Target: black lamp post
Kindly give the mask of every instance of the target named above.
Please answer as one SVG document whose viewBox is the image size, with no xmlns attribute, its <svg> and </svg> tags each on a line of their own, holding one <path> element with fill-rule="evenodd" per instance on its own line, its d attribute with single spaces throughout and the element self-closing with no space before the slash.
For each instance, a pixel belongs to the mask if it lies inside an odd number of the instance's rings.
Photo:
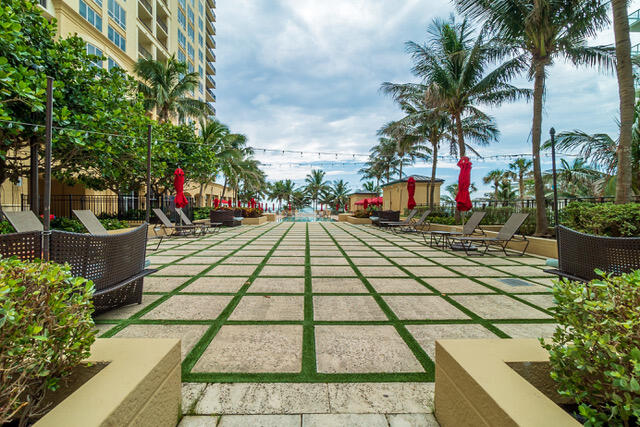
<svg viewBox="0 0 640 427">
<path fill-rule="evenodd" d="M 550 130 L 551 143 L 552 155 L 552 163 L 553 185 L 553 194 L 554 200 L 553 202 L 554 220 L 556 231 L 559 224 L 558 219 L 558 208 L 557 185 L 556 162 L 555 139 L 555 129 L 552 127 Z"/>
</svg>

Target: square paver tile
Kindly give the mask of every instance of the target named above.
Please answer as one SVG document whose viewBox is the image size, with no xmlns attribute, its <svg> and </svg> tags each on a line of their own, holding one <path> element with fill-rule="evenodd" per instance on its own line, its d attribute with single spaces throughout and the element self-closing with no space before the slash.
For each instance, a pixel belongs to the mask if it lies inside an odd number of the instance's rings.
<svg viewBox="0 0 640 427">
<path fill-rule="evenodd" d="M 550 274 L 546 273 L 541 269 L 535 267 L 527 266 L 498 266 L 496 268 L 507 273 L 524 277 L 552 277 Z"/>
<path fill-rule="evenodd" d="M 312 278 L 312 291 L 315 293 L 368 293 L 368 291 L 360 279 L 356 278 L 316 278 Z"/>
<path fill-rule="evenodd" d="M 182 290 L 182 293 L 198 292 L 217 293 L 237 293 L 247 281 L 247 277 L 202 277 L 197 279 Z"/>
<path fill-rule="evenodd" d="M 311 265 L 349 265 L 347 259 L 343 257 L 311 257 Z"/>
<path fill-rule="evenodd" d="M 218 296 L 196 295 L 181 294 L 172 296 L 142 317 L 145 319 L 190 320 L 205 320 L 216 319 L 231 300 L 232 296 Z"/>
<path fill-rule="evenodd" d="M 349 266 L 311 266 L 311 272 L 313 277 L 355 277 L 356 275 L 353 269 Z"/>
<path fill-rule="evenodd" d="M 302 348 L 302 325 L 224 325 L 204 352 L 194 367 L 192 372 L 230 372 L 249 373 L 272 372 L 300 372 L 301 368 Z"/>
<path fill-rule="evenodd" d="M 439 296 L 383 296 L 384 299 L 400 320 L 418 320 L 461 319 L 468 319 L 467 315 L 441 297 Z"/>
<path fill-rule="evenodd" d="M 212 415 L 185 415 L 180 421 L 177 427 L 216 427 L 219 421 L 219 417 Z"/>
<path fill-rule="evenodd" d="M 472 280 L 467 278 L 426 278 L 423 280 L 442 293 L 448 294 L 451 293 L 495 293 L 495 291 Z"/>
<path fill-rule="evenodd" d="M 293 257 L 279 257 L 271 256 L 266 264 L 271 265 L 305 265 L 305 256 Z M 300 253 L 304 254 L 304 250 Z"/>
<path fill-rule="evenodd" d="M 263 267 L 260 273 L 260 276 L 270 276 L 279 277 L 283 276 L 294 277 L 305 277 L 305 266 L 283 266 L 271 265 L 267 265 Z"/>
<path fill-rule="evenodd" d="M 252 265 L 256 266 L 264 261 L 264 257 L 257 257 L 253 256 L 251 257 L 237 256 L 233 256 L 226 259 L 222 264 L 224 265 L 241 264 L 248 265 Z"/>
<path fill-rule="evenodd" d="M 497 338 L 497 336 L 487 329 L 480 325 L 474 324 L 430 324 L 428 325 L 407 325 L 406 327 L 416 340 L 429 356 L 433 360 L 435 360 L 435 341 L 443 339 L 466 339 Z"/>
<path fill-rule="evenodd" d="M 143 292 L 169 292 L 181 285 L 185 282 L 191 278 L 189 277 L 147 277 L 143 282 Z"/>
<path fill-rule="evenodd" d="M 250 293 L 304 293 L 305 287 L 305 279 L 293 277 L 287 278 L 263 278 L 259 277 L 254 280 L 248 291 Z"/>
<path fill-rule="evenodd" d="M 423 368 L 392 325 L 321 325 L 315 327 L 316 350 L 318 371 L 324 373 L 363 373 L 386 372 L 423 372 Z"/>
<path fill-rule="evenodd" d="M 506 292 L 511 293 L 551 292 L 551 289 L 539 284 L 524 279 L 509 277 L 504 278 L 480 278 L 481 281 L 491 286 Z"/>
<path fill-rule="evenodd" d="M 184 259 L 175 262 L 175 265 L 189 265 L 196 264 L 205 265 L 209 266 L 219 261 L 223 257 L 205 257 L 191 256 Z"/>
<path fill-rule="evenodd" d="M 436 263 L 448 266 L 476 266 L 479 265 L 472 260 L 463 258 L 456 257 L 442 258 L 438 258 L 434 257 L 429 259 L 435 263 Z"/>
<path fill-rule="evenodd" d="M 359 321 L 384 320 L 389 320 L 372 296 L 362 296 L 314 296 L 314 319 L 317 321 L 342 321 L 346 320 Z"/>
<path fill-rule="evenodd" d="M 181 340 L 181 355 L 183 360 L 208 329 L 209 325 L 163 325 L 141 324 L 132 324 L 123 329 L 114 336 L 116 338 L 173 338 Z"/>
<path fill-rule="evenodd" d="M 425 267 L 406 267 L 410 272 L 416 276 L 421 277 L 456 277 L 460 275 L 447 269 L 442 267 L 436 266 L 427 266 Z"/>
<path fill-rule="evenodd" d="M 416 382 L 352 383 L 328 383 L 329 399 L 331 403 L 331 413 L 338 413 L 355 414 L 362 413 L 415 413 L 432 413 L 434 394 L 434 383 Z"/>
<path fill-rule="evenodd" d="M 496 324 L 495 326 L 507 334 L 512 338 L 548 338 L 553 336 L 557 325 L 552 323 L 547 323 L 543 324 L 539 323 L 529 323 L 523 324 L 520 323 L 516 324 Z"/>
<path fill-rule="evenodd" d="M 389 423 L 389 427 L 404 427 L 408 426 L 415 427 L 440 427 L 440 426 L 435 417 L 431 414 L 420 414 L 413 413 L 409 414 L 390 414 L 386 415 L 387 419 Z"/>
<path fill-rule="evenodd" d="M 356 257 L 351 259 L 354 265 L 359 266 L 391 266 L 392 264 L 387 259 L 380 257 L 366 257 L 360 258 Z"/>
<path fill-rule="evenodd" d="M 256 265 L 218 265 L 211 270 L 206 273 L 206 276 L 249 276 L 253 274 L 257 267 Z"/>
<path fill-rule="evenodd" d="M 181 408 L 183 414 L 192 413 L 192 410 L 197 402 L 204 391 L 206 387 L 207 383 L 186 383 L 182 382 L 182 403 Z"/>
<path fill-rule="evenodd" d="M 161 297 L 161 295 L 157 295 L 143 294 L 141 304 L 132 304 L 112 310 L 104 313 L 97 316 L 96 319 L 125 319 L 130 317 L 136 313 L 140 311 Z"/>
<path fill-rule="evenodd" d="M 390 260 L 399 265 L 407 267 L 435 266 L 435 263 L 429 260 L 422 258 L 413 256 L 415 257 L 392 258 Z"/>
<path fill-rule="evenodd" d="M 244 427 L 248 426 L 271 427 L 299 427 L 301 424 L 301 415 L 223 415 L 220 419 L 217 427 Z"/>
<path fill-rule="evenodd" d="M 455 271 L 463 275 L 471 277 L 502 277 L 507 276 L 507 273 L 489 267 L 483 266 L 452 266 L 451 268 Z"/>
<path fill-rule="evenodd" d="M 206 265 L 177 265 L 173 264 L 162 269 L 150 276 L 150 277 L 161 276 L 194 276 L 199 274 L 210 266 Z"/>
<path fill-rule="evenodd" d="M 368 280 L 378 293 L 433 293 L 432 291 L 417 281 L 413 279 L 394 278 L 390 279 L 386 278 L 370 278 Z"/>
<path fill-rule="evenodd" d="M 555 306 L 554 298 L 552 294 L 546 294 L 544 295 L 518 295 L 518 297 L 531 303 L 543 309 L 547 310 Z"/>
<path fill-rule="evenodd" d="M 182 257 L 180 256 L 179 256 L 157 255 L 149 255 L 148 258 L 149 259 L 151 263 L 156 264 L 161 264 L 159 265 L 170 263 L 178 260 Z"/>
<path fill-rule="evenodd" d="M 383 266 L 382 267 L 376 266 L 364 266 L 362 267 L 358 267 L 362 275 L 368 278 L 371 277 L 407 277 L 407 274 L 399 268 L 392 266 L 387 267 Z"/>
<path fill-rule="evenodd" d="M 355 427 L 388 427 L 388 423 L 385 416 L 382 414 L 302 414 L 302 426 L 307 427 L 344 426 Z"/>
<path fill-rule="evenodd" d="M 258 321 L 289 320 L 304 320 L 304 296 L 244 296 L 229 318 L 229 320 L 253 320 Z"/>
<path fill-rule="evenodd" d="M 454 295 L 450 297 L 484 319 L 543 319 L 550 318 L 550 316 L 541 311 L 513 299 L 505 295 L 482 295 L 478 296 Z"/>
</svg>

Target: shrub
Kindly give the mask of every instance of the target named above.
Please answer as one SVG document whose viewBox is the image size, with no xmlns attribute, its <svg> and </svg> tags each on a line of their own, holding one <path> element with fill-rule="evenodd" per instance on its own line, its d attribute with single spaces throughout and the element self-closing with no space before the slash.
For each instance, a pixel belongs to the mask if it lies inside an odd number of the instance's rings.
<svg viewBox="0 0 640 427">
<path fill-rule="evenodd" d="M 587 425 L 633 425 L 633 417 L 637 423 L 640 419 L 640 318 L 637 311 L 640 306 L 640 270 L 614 278 L 598 271 L 602 278 L 586 284 L 564 280 L 556 282 L 553 291 L 557 306 L 553 309 L 559 326 L 556 330 L 551 343 L 542 345 L 549 351 L 552 370 L 551 376 L 558 383 L 560 394 L 572 397 L 579 406 L 580 415 L 587 419 Z"/>
<path fill-rule="evenodd" d="M 578 231 L 591 234 L 615 237 L 630 237 L 640 235 L 640 203 L 619 204 L 609 203 L 605 203 L 597 204 L 585 202 L 572 202 L 566 208 L 561 211 L 561 221 L 563 225 Z"/>
<path fill-rule="evenodd" d="M 0 234 L 4 234 L 15 233 L 15 229 L 13 227 L 8 221 L 4 220 L 5 221 L 0 221 Z"/>
<path fill-rule="evenodd" d="M 193 218 L 194 220 L 205 219 L 209 219 L 209 215 L 211 210 L 213 210 L 213 208 L 209 207 L 199 207 L 197 208 L 193 208 Z"/>
<path fill-rule="evenodd" d="M 371 214 L 369 211 L 365 210 L 358 210 L 352 215 L 356 218 L 369 218 Z"/>
<path fill-rule="evenodd" d="M 93 293 L 93 283 L 82 278 L 72 278 L 69 267 L 40 261 L 24 262 L 14 258 L 0 259 L 0 424 L 15 419 L 20 419 L 22 425 L 31 417 L 39 414 L 41 402 L 46 390 L 55 390 L 63 378 L 89 354 L 89 349 L 95 338 L 94 326 L 91 316 L 93 306 L 90 300 Z"/>
<path fill-rule="evenodd" d="M 259 208 L 241 208 L 242 212 L 242 217 L 247 218 L 257 218 L 259 217 L 263 214 L 263 210 Z"/>
</svg>

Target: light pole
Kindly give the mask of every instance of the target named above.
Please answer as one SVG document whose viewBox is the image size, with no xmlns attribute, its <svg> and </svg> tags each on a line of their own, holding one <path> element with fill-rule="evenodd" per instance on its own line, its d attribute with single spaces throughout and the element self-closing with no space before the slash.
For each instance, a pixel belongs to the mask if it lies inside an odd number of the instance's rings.
<svg viewBox="0 0 640 427">
<path fill-rule="evenodd" d="M 554 217 L 554 222 L 557 233 L 557 228 L 559 224 L 558 219 L 558 208 L 557 185 L 556 162 L 555 139 L 555 129 L 552 127 L 550 130 L 551 143 L 552 155 L 552 164 L 553 186 L 553 195 L 554 199 L 553 203 Z"/>
</svg>

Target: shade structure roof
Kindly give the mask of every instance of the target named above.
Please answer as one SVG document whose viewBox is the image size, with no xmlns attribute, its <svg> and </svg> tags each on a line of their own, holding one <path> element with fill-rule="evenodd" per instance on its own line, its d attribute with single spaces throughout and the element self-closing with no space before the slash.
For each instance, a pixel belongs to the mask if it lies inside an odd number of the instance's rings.
<svg viewBox="0 0 640 427">
<path fill-rule="evenodd" d="M 385 187 L 391 185 L 399 183 L 405 183 L 405 186 L 410 176 L 406 176 L 401 179 L 393 180 L 381 185 L 381 187 Z M 431 182 L 431 178 L 421 175 L 410 175 L 415 179 L 416 183 L 429 182 Z M 444 180 L 439 178 L 434 179 L 434 183 L 444 183 Z"/>
<path fill-rule="evenodd" d="M 381 197 L 373 197 L 375 198 L 371 198 L 361 200 L 355 203 L 355 205 L 364 205 L 365 200 L 367 201 L 367 204 L 372 205 L 382 205 L 383 203 L 383 198 Z"/>
</svg>

